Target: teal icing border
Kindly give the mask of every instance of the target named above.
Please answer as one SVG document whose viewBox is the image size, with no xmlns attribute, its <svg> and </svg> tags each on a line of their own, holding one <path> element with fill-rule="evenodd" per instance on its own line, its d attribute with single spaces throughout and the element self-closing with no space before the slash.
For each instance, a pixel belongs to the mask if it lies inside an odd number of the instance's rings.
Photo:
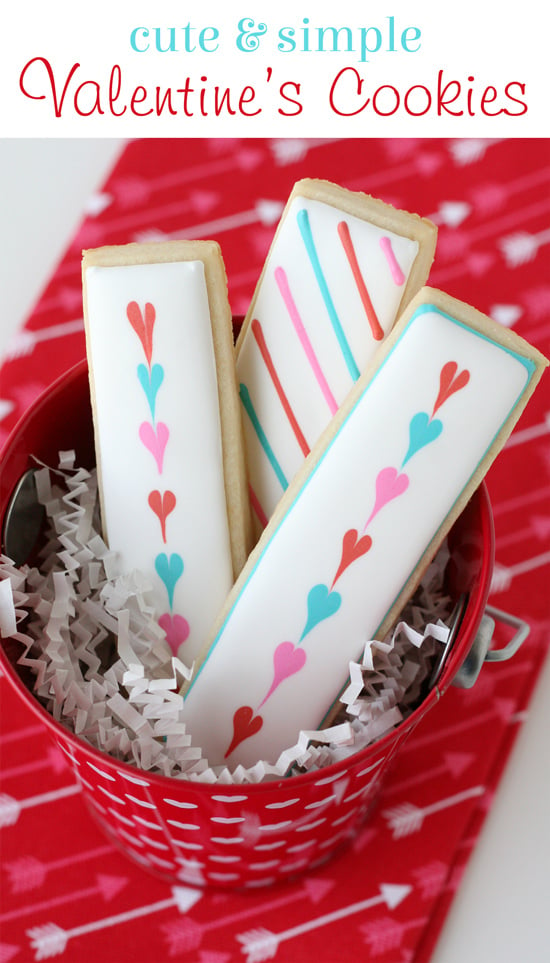
<svg viewBox="0 0 550 963">
<path fill-rule="evenodd" d="M 305 491 L 337 439 L 372 385 L 415 320 L 424 314 L 435 313 L 456 325 L 477 336 L 512 356 L 526 369 L 527 377 L 525 385 L 500 428 L 491 440 L 469 479 L 458 494 L 448 514 L 450 514 L 479 465 L 493 444 L 495 439 L 519 402 L 529 382 L 536 370 L 536 366 L 533 361 L 453 317 L 430 302 L 419 306 L 408 321 L 399 337 L 357 399 L 299 491 L 264 548 L 232 605 L 190 684 L 184 698 L 188 697 L 221 637 L 237 605 L 262 561 L 273 540 L 296 507 Z M 374 635 L 376 637 L 378 630 L 408 581 L 409 576 L 405 581 L 389 606 Z M 321 728 L 325 720 L 331 713 L 345 687 L 344 686 L 317 726 Z M 426 544 L 423 553 L 439 532 L 445 520 L 441 524 Z"/>
</svg>

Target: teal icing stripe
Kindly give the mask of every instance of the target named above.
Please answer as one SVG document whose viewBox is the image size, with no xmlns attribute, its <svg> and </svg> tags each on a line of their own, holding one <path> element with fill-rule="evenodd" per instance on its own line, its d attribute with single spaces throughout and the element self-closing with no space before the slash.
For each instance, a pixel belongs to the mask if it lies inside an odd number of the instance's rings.
<svg viewBox="0 0 550 963">
<path fill-rule="evenodd" d="M 353 404 L 329 442 L 322 456 L 313 466 L 306 480 L 300 488 L 291 504 L 287 507 L 282 518 L 253 566 L 239 592 L 194 676 L 187 691 L 188 697 L 216 647 L 237 605 L 262 561 L 271 543 L 281 527 L 296 509 L 300 501 L 323 462 L 347 424 L 363 401 L 370 387 L 379 376 L 393 354 L 396 344 L 390 351 Z M 416 318 L 425 313 L 435 312 L 454 324 L 485 340 L 509 354 L 524 366 L 528 374 L 527 383 L 536 369 L 536 365 L 529 359 L 506 347 L 444 312 L 431 302 L 419 306 L 408 321 L 400 335 L 397 344 L 401 342 L 403 338 L 413 325 Z M 452 513 L 462 494 L 492 446 L 499 431 L 489 440 L 485 451 L 453 503 L 448 514 Z M 511 406 L 507 416 L 503 418 L 502 425 L 506 422 L 520 401 L 525 389 L 519 392 L 517 399 Z M 381 627 L 387 614 L 392 608 L 408 580 L 407 578 L 382 618 L 378 628 Z M 338 696 L 319 723 L 319 729 L 329 717 L 338 700 Z M 442 526 L 441 524 L 427 544 L 437 538 Z M 378 629 L 373 633 L 373 638 L 377 637 Z M 419 558 L 424 554 L 426 545 Z M 348 682 L 340 691 L 343 692 Z"/>
<path fill-rule="evenodd" d="M 288 486 L 288 481 L 280 465 L 263 429 L 253 405 L 248 388 L 245 384 L 241 383 L 239 389 L 241 400 L 264 452 L 270 463 L 284 491 Z"/>
<path fill-rule="evenodd" d="M 521 354 L 495 340 L 483 333 L 448 314 L 432 303 L 426 303 L 419 306 L 409 320 L 407 327 L 413 322 L 416 317 L 426 313 L 436 313 L 472 334 L 492 344 L 511 356 L 524 366 L 528 375 L 528 381 L 532 377 L 536 369 L 536 364 L 532 359 Z"/>
<path fill-rule="evenodd" d="M 301 235 L 330 318 L 331 323 L 348 369 L 353 380 L 357 381 L 361 375 L 356 363 L 345 335 L 328 287 L 324 274 L 319 261 L 312 234 L 307 209 L 301 209 L 297 214 L 297 220 Z"/>
</svg>

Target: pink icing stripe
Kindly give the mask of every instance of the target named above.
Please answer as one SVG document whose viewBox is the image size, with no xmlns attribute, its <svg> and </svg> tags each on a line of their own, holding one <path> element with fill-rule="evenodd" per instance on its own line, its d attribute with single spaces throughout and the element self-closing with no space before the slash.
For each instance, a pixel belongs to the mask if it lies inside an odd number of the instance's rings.
<svg viewBox="0 0 550 963">
<path fill-rule="evenodd" d="M 392 247 L 390 237 L 385 236 L 380 239 L 380 246 L 385 256 L 393 279 L 396 285 L 400 286 L 403 285 L 406 279 L 397 261 Z"/>
<path fill-rule="evenodd" d="M 282 267 L 276 267 L 274 273 L 275 279 L 296 332 L 316 379 L 332 414 L 337 411 L 338 405 L 332 393 L 320 366 L 298 311 L 290 290 L 286 273 Z"/>
</svg>

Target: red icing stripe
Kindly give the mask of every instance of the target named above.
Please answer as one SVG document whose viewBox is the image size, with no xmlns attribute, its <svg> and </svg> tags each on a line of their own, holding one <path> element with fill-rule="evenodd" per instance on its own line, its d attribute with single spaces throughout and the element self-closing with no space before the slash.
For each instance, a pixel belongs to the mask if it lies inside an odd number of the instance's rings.
<svg viewBox="0 0 550 963">
<path fill-rule="evenodd" d="M 384 333 L 379 321 L 361 272 L 347 222 L 343 221 L 338 224 L 337 230 L 345 252 L 349 262 L 354 279 L 370 325 L 372 334 L 375 340 L 379 341 L 383 339 Z"/>
<path fill-rule="evenodd" d="M 255 319 L 251 323 L 252 330 L 267 369 L 269 373 L 276 391 L 304 456 L 307 456 L 310 452 L 310 448 L 298 423 L 287 397 L 276 370 L 270 353 L 266 343 L 262 327 L 259 321 Z"/>
</svg>

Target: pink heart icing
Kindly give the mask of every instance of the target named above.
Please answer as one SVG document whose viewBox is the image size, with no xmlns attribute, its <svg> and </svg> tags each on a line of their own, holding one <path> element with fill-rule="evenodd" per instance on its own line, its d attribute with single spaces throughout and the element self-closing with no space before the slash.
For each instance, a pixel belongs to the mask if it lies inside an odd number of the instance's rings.
<svg viewBox="0 0 550 963">
<path fill-rule="evenodd" d="M 190 632 L 190 626 L 186 619 L 182 616 L 177 614 L 173 615 L 166 613 L 158 618 L 158 623 L 165 633 L 167 641 L 173 654 L 176 655 L 180 646 L 187 640 Z"/>
<path fill-rule="evenodd" d="M 270 688 L 266 695 L 260 704 L 260 708 L 266 702 L 275 690 L 284 680 L 302 669 L 306 661 L 306 654 L 305 650 L 295 647 L 292 642 L 283 642 L 276 647 L 273 658 L 274 668 L 273 680 Z"/>
<path fill-rule="evenodd" d="M 365 530 L 377 513 L 389 502 L 404 493 L 408 487 L 409 483 L 409 477 L 404 473 L 399 473 L 398 470 L 392 467 L 388 467 L 381 470 L 377 477 L 375 486 L 376 490 L 375 502 L 374 507 L 365 525 Z"/>
<path fill-rule="evenodd" d="M 169 430 L 166 424 L 162 422 L 157 423 L 156 428 L 148 422 L 143 422 L 139 428 L 139 435 L 140 439 L 144 445 L 151 453 L 155 459 L 159 473 L 162 473 L 163 467 L 163 460 L 166 447 L 169 437 Z"/>
</svg>

